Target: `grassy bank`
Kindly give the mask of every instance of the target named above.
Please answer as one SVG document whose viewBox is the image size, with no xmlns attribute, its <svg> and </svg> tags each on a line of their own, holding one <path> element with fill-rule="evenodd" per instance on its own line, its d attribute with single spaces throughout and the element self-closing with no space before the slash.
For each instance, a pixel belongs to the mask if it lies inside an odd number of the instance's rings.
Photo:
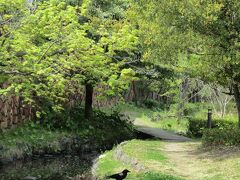
<svg viewBox="0 0 240 180">
<path fill-rule="evenodd" d="M 176 177 L 168 170 L 171 165 L 166 156 L 162 151 L 163 143 L 159 141 L 149 141 L 133 140 L 121 145 L 114 149 L 103 154 L 99 159 L 96 170 L 96 175 L 102 179 L 106 176 L 117 172 L 121 172 L 122 170 L 127 168 L 132 172 L 128 175 L 127 179 L 144 179 L 149 180 L 153 179 L 160 180 L 179 180 L 183 178 Z"/>
<path fill-rule="evenodd" d="M 0 133 L 0 159 L 2 163 L 7 163 L 13 161 L 17 159 L 21 159 L 25 157 L 30 156 L 33 154 L 52 153 L 56 153 L 60 152 L 62 147 L 61 146 L 60 142 L 65 138 L 66 139 L 71 136 L 71 134 L 63 131 L 53 131 L 47 130 L 47 129 L 37 125 L 35 125 L 32 123 L 26 123 L 14 129 L 8 130 L 4 132 Z"/>
<path fill-rule="evenodd" d="M 117 113 L 110 114 L 108 115 L 99 111 L 95 111 L 91 120 L 84 119 L 83 112 L 81 107 L 77 107 L 68 112 L 63 112 L 60 114 L 51 115 L 51 119 L 45 118 L 43 124 L 28 122 L 17 127 L 17 128 L 5 131 L 0 133 L 0 164 L 4 164 L 15 160 L 20 159 L 34 155 L 53 154 L 82 154 L 94 151 L 103 151 L 124 140 L 135 138 L 135 132 L 132 124 L 125 118 Z"/>
</svg>

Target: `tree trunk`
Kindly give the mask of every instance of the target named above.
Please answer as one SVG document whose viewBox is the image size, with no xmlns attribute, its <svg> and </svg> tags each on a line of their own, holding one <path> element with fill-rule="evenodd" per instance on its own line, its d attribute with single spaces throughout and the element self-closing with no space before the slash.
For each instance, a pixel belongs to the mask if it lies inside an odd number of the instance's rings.
<svg viewBox="0 0 240 180">
<path fill-rule="evenodd" d="M 178 105 L 178 110 L 177 114 L 178 120 L 180 120 L 184 114 L 184 109 L 186 98 L 189 85 L 189 79 L 187 78 L 185 78 L 182 83 L 180 87 L 180 101 Z"/>
<path fill-rule="evenodd" d="M 239 86 L 236 84 L 233 85 L 234 96 L 236 103 L 237 110 L 238 116 L 238 125 L 240 129 L 240 93 Z"/>
<path fill-rule="evenodd" d="M 132 84 L 134 96 L 133 100 L 137 106 L 138 102 L 137 104 L 138 99 L 138 95 L 136 87 L 137 89 L 136 85 L 136 82 L 134 81 L 133 80 Z"/>
<path fill-rule="evenodd" d="M 86 119 L 91 119 L 92 115 L 92 111 L 93 97 L 93 86 L 90 84 L 86 84 L 85 87 L 85 114 L 84 114 Z"/>
</svg>

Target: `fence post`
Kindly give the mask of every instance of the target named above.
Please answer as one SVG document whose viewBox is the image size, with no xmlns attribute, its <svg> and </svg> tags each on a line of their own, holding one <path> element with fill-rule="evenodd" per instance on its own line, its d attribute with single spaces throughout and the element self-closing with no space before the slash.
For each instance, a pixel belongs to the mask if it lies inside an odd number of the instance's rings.
<svg viewBox="0 0 240 180">
<path fill-rule="evenodd" d="M 209 108 L 208 111 L 208 117 L 207 124 L 207 128 L 212 128 L 212 109 Z"/>
</svg>

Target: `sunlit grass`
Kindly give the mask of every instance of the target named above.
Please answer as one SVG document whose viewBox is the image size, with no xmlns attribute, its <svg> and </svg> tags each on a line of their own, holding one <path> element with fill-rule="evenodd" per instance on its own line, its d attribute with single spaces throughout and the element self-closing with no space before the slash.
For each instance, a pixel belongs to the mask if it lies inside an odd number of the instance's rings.
<svg viewBox="0 0 240 180">
<path fill-rule="evenodd" d="M 99 157 L 97 171 L 97 176 L 101 178 L 102 179 L 108 175 L 110 175 L 114 173 L 120 172 L 124 169 L 132 169 L 127 165 L 126 165 L 122 162 L 114 158 L 113 154 L 114 150 L 110 150 L 112 151 L 105 152 L 102 156 Z"/>
<path fill-rule="evenodd" d="M 131 118 L 135 125 L 141 126 L 145 126 L 149 127 L 158 128 L 171 131 L 178 133 L 186 134 L 188 127 L 188 119 L 184 118 L 178 121 L 176 117 L 173 113 L 166 111 L 156 109 L 152 109 L 154 110 L 134 106 L 134 105 L 125 104 L 123 105 L 119 105 L 118 107 L 122 113 L 126 114 L 127 115 Z"/>
<path fill-rule="evenodd" d="M 130 141 L 125 145 L 123 147 L 124 152 L 128 154 L 130 156 L 139 160 L 143 162 L 152 161 L 150 160 L 158 161 L 162 163 L 167 163 L 167 159 L 165 155 L 163 154 L 162 149 L 162 144 L 164 144 L 160 141 L 154 141 L 156 140 L 151 141 L 147 141 L 133 140 L 131 141 Z"/>
<path fill-rule="evenodd" d="M 132 140 L 121 146 L 124 154 L 134 159 L 141 164 L 143 164 L 145 168 L 145 172 L 141 171 L 137 171 L 134 165 L 126 163 L 121 160 L 117 159 L 114 155 L 116 149 L 114 149 L 105 153 L 99 158 L 97 172 L 98 177 L 104 179 L 108 175 L 115 173 L 120 172 L 124 169 L 129 169 L 131 172 L 126 179 L 139 180 L 139 179 L 144 180 L 142 179 L 151 180 L 178 180 L 182 179 L 171 175 L 170 171 L 167 169 L 171 169 L 171 166 L 168 161 L 166 157 L 161 149 L 164 144 L 160 141 L 150 141 Z"/>
<path fill-rule="evenodd" d="M 121 146 L 123 152 L 131 158 L 136 159 L 139 163 L 143 164 L 146 169 L 146 172 L 142 172 L 136 171 L 133 165 L 127 164 L 117 159 L 114 155 L 115 149 L 104 154 L 99 161 L 99 166 L 97 170 L 98 175 L 102 178 L 107 175 L 119 172 L 126 168 L 131 171 L 127 179 L 139 180 L 137 179 L 156 180 L 166 179 L 173 180 L 183 178 L 191 180 L 218 180 L 231 179 L 236 180 L 240 179 L 240 174 L 239 170 L 240 166 L 240 155 L 239 150 L 230 148 L 222 149 L 202 149 L 199 142 L 188 142 L 182 143 L 154 141 L 150 141 L 132 140 Z"/>
</svg>

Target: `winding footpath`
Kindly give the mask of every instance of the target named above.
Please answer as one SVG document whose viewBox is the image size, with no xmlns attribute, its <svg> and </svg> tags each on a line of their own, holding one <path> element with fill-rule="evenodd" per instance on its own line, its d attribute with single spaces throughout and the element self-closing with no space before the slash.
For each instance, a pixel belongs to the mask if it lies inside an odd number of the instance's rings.
<svg viewBox="0 0 240 180">
<path fill-rule="evenodd" d="M 230 148 L 215 150 L 205 149 L 201 147 L 201 142 L 192 140 L 192 139 L 182 136 L 172 132 L 156 128 L 138 126 L 137 130 L 144 133 L 160 139 L 163 141 L 165 141 L 163 146 L 162 151 L 168 158 L 171 165 L 170 167 L 166 167 L 165 170 L 170 174 L 176 175 L 181 177 L 187 180 L 240 180 L 240 174 L 239 170 L 240 166 L 240 153 L 239 149 Z"/>
</svg>

